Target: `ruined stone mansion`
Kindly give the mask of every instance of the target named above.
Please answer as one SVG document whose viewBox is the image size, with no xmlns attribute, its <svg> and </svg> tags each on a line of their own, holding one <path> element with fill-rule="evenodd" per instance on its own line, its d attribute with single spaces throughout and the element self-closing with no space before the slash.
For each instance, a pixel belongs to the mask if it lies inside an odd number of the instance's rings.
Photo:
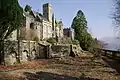
<svg viewBox="0 0 120 80">
<path fill-rule="evenodd" d="M 30 60 L 32 60 L 40 58 L 44 58 L 59 57 L 67 55 L 69 55 L 72 48 L 71 49 L 71 45 L 60 45 L 62 44 L 56 45 L 47 45 L 40 42 L 46 40 L 50 38 L 56 38 L 56 37 L 60 38 L 64 38 L 63 32 L 65 35 L 65 36 L 73 38 L 73 30 L 68 29 L 64 29 L 63 31 L 63 25 L 62 21 L 59 21 L 55 19 L 54 13 L 53 13 L 51 4 L 47 3 L 43 5 L 43 14 L 42 14 L 38 12 L 33 11 L 27 12 L 24 11 L 23 13 L 24 17 L 24 23 L 19 29 L 12 32 L 8 39 L 4 40 L 2 44 L 1 43 L 2 48 L 1 50 L 2 54 L 0 54 L 0 64 L 11 65 L 16 64 L 18 62 L 22 62 Z M 35 40 L 37 39 L 38 41 Z"/>
<path fill-rule="evenodd" d="M 17 34 L 17 30 L 13 31 L 13 32 L 10 38 L 9 39 L 13 40 L 17 40 L 19 34 L 20 38 L 20 39 L 25 40 L 35 40 L 33 39 L 38 38 L 40 40 L 48 39 L 49 38 L 58 36 L 56 37 L 63 37 L 63 25 L 62 21 L 60 21 L 56 20 L 52 9 L 52 5 L 48 3 L 44 4 L 43 5 L 43 14 L 40 13 L 35 11 L 26 12 L 24 11 L 23 13 L 25 20 L 24 24 L 21 27 L 19 32 L 21 33 Z"/>
</svg>

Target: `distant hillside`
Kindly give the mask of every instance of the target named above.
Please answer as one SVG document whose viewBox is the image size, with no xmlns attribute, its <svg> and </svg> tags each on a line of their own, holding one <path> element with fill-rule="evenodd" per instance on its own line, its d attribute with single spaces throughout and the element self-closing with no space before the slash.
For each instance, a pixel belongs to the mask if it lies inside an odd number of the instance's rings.
<svg viewBox="0 0 120 80">
<path fill-rule="evenodd" d="M 120 38 L 114 37 L 105 37 L 107 38 L 103 38 L 99 40 L 101 41 L 105 44 L 104 45 L 103 44 L 104 48 L 111 50 L 119 50 L 120 48 Z"/>
</svg>

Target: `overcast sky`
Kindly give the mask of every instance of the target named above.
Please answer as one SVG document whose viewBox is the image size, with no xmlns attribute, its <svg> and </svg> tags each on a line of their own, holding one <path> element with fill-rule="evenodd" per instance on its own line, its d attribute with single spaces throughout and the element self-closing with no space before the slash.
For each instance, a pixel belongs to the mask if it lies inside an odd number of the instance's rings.
<svg viewBox="0 0 120 80">
<path fill-rule="evenodd" d="M 78 10 L 82 10 L 84 13 L 87 19 L 88 23 L 89 30 L 93 35 L 93 36 L 98 38 L 109 37 L 115 36 L 115 30 L 113 28 L 114 26 L 112 24 L 112 19 L 110 18 L 112 13 L 112 7 L 114 3 L 113 0 L 19 0 L 20 5 L 23 7 L 27 4 L 31 6 L 33 10 L 38 11 L 42 13 L 42 5 L 45 3 L 51 3 L 52 5 L 55 16 L 59 21 L 61 18 L 64 24 L 64 27 L 70 27 L 73 19 L 76 14 Z"/>
</svg>

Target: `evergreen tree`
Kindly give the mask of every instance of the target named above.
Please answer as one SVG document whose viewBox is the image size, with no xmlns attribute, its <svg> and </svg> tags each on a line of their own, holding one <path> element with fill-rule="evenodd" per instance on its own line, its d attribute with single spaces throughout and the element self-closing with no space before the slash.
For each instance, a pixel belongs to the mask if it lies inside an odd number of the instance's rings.
<svg viewBox="0 0 120 80">
<path fill-rule="evenodd" d="M 84 14 L 80 9 L 77 13 L 77 14 L 73 20 L 71 27 L 75 30 L 75 39 L 77 39 L 79 41 L 80 45 L 81 46 L 83 50 L 90 50 L 92 47 L 93 43 L 93 39 L 90 33 L 87 32 L 88 27 L 87 26 L 87 21 Z"/>
<path fill-rule="evenodd" d="M 3 40 L 7 38 L 13 31 L 17 29 L 18 31 L 17 32 L 19 33 L 19 28 L 23 22 L 23 10 L 20 6 L 18 2 L 18 0 L 0 0 L 0 40 Z M 1 63 L 4 59 L 3 58 L 4 54 L 2 54 L 3 52 L 4 47 L 3 49 L 3 43 L 4 42 L 0 41 L 0 65 Z M 20 53 L 19 46 L 19 39 L 18 42 L 18 57 L 19 55 L 19 51 Z M 18 62 L 20 62 L 20 60 L 21 59 L 17 58 Z"/>
<path fill-rule="evenodd" d="M 27 12 L 30 12 L 31 10 L 31 6 L 27 5 L 26 6 L 24 10 Z"/>
<path fill-rule="evenodd" d="M 20 6 L 18 2 L 18 0 L 0 0 L 0 40 L 4 40 L 4 39 L 8 37 L 6 36 L 9 36 L 11 32 L 15 30 L 16 28 L 17 30 L 22 23 L 23 17 L 23 10 Z"/>
</svg>

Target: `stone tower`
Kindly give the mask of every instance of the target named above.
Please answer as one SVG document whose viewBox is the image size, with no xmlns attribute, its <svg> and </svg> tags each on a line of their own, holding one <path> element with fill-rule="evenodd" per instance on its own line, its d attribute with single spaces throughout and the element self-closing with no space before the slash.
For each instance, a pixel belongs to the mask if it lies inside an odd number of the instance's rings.
<svg viewBox="0 0 120 80">
<path fill-rule="evenodd" d="M 43 4 L 43 16 L 51 22 L 52 22 L 52 5 L 49 3 L 45 3 L 47 4 Z"/>
</svg>

